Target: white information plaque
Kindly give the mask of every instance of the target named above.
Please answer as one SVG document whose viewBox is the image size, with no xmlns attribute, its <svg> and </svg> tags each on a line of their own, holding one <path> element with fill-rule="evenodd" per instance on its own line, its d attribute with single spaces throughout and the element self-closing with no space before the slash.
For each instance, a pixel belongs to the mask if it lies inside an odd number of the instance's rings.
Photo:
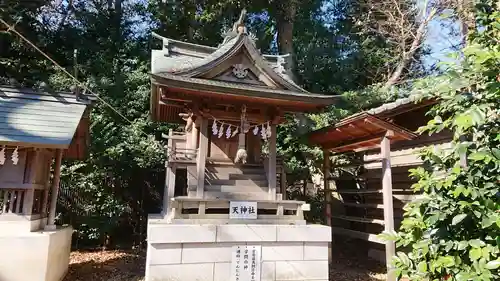
<svg viewBox="0 0 500 281">
<path fill-rule="evenodd" d="M 261 281 L 261 246 L 233 246 L 232 249 L 231 277 L 231 281 Z"/>
<path fill-rule="evenodd" d="M 257 219 L 257 202 L 234 201 L 231 201 L 230 204 L 230 219 Z"/>
</svg>

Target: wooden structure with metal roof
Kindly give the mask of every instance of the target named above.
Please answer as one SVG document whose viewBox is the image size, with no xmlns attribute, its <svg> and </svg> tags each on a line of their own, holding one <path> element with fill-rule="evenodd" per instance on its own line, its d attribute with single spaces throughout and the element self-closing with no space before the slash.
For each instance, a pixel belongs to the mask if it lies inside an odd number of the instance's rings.
<svg viewBox="0 0 500 281">
<path fill-rule="evenodd" d="M 0 225 L 1 232 L 10 231 L 8 226 L 14 225 L 13 232 L 23 228 L 27 231 L 37 231 L 44 227 L 48 229 L 54 229 L 56 203 L 59 184 L 60 167 L 63 157 L 81 159 L 85 156 L 89 137 L 89 115 L 91 100 L 84 96 L 78 96 L 72 93 L 43 90 L 38 90 L 7 86 L 0 86 Z M 55 158 L 54 174 L 51 181 L 51 167 Z"/>
<path fill-rule="evenodd" d="M 336 97 L 309 93 L 291 80 L 286 65 L 287 55 L 262 55 L 256 46 L 255 38 L 246 31 L 243 12 L 241 17 L 227 33 L 222 43 L 217 48 L 173 40 L 154 34 L 156 38 L 162 40 L 162 50 L 152 50 L 151 87 L 151 115 L 154 120 L 185 124 L 183 132 L 169 132 L 167 150 L 168 157 L 166 186 L 164 200 L 164 214 L 175 218 L 184 217 L 181 213 L 174 214 L 173 209 L 190 205 L 196 205 L 198 217 L 209 218 L 205 210 L 215 206 L 219 208 L 230 200 L 241 199 L 267 201 L 264 205 L 282 200 L 282 191 L 276 188 L 285 183 L 284 173 L 276 156 L 276 125 L 283 122 L 285 113 L 317 111 L 334 102 Z M 175 185 L 176 174 L 187 169 L 187 183 L 183 186 Z M 267 142 L 269 150 L 266 156 L 261 149 L 263 142 Z"/>
<path fill-rule="evenodd" d="M 449 133 L 445 132 L 431 136 L 415 134 L 417 128 L 426 124 L 429 119 L 425 114 L 436 101 L 432 100 L 420 100 L 413 95 L 348 117 L 331 126 L 312 132 L 309 136 L 310 143 L 322 147 L 324 151 L 324 186 L 331 191 L 325 194 L 327 223 L 332 226 L 333 235 L 342 235 L 375 243 L 368 247 L 372 256 L 379 255 L 380 250 L 377 244 L 385 244 L 385 261 L 395 253 L 394 243 L 382 241 L 376 237 L 382 231 L 393 231 L 398 228 L 402 212 L 402 205 L 416 197 L 410 188 L 413 182 L 409 177 L 408 170 L 423 163 L 416 154 L 419 147 L 434 145 L 446 145 L 451 139 Z M 330 158 L 331 153 L 350 155 L 354 160 L 348 164 L 332 164 Z M 396 280 L 390 274 L 388 280 Z M 383 260 L 381 256 L 374 257 Z"/>
</svg>

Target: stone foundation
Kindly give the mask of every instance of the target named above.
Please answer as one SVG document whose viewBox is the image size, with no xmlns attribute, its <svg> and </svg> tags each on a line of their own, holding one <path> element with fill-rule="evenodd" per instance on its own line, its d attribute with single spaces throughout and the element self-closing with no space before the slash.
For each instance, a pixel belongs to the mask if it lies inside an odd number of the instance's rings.
<svg viewBox="0 0 500 281">
<path fill-rule="evenodd" d="M 148 228 L 148 243 L 146 267 L 146 281 L 231 281 L 231 268 L 232 246 L 243 245 L 258 245 L 262 246 L 261 281 L 309 280 L 328 281 L 328 245 L 331 240 L 331 230 L 328 226 L 316 225 L 261 225 L 257 224 L 191 225 L 180 225 L 155 222 L 149 221 Z"/>
<path fill-rule="evenodd" d="M 61 281 L 66 273 L 69 265 L 69 258 L 71 247 L 71 240 L 73 229 L 70 227 L 65 227 L 52 231 L 47 231 L 27 232 L 16 235 L 0 231 L 0 281 Z"/>
</svg>

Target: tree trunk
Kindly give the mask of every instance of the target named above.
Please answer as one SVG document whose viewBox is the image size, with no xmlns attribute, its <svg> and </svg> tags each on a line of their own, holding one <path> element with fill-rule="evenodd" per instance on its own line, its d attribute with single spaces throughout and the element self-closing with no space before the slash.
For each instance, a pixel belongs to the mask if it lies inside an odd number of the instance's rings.
<svg viewBox="0 0 500 281">
<path fill-rule="evenodd" d="M 422 21 L 418 28 L 410 48 L 407 52 L 404 53 L 402 59 L 388 80 L 385 85 L 387 87 L 392 85 L 399 81 L 404 70 L 409 66 L 417 51 L 420 47 L 427 31 L 428 23 L 432 20 L 435 15 L 437 11 L 433 8 L 429 13 L 427 17 Z"/>
<path fill-rule="evenodd" d="M 288 74 L 292 80 L 295 80 L 294 73 L 295 67 L 294 58 L 293 39 L 294 23 L 296 14 L 297 6 L 297 0 L 278 0 L 276 8 L 277 13 L 276 17 L 277 21 L 277 28 L 278 32 L 277 36 L 278 46 L 278 50 L 280 54 L 291 54 L 287 61 L 289 73 Z"/>
</svg>

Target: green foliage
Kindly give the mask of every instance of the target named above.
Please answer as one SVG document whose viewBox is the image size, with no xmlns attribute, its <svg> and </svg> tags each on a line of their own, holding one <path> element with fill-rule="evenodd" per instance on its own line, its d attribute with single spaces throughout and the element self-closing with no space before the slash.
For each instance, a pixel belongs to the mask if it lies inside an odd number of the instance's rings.
<svg viewBox="0 0 500 281">
<path fill-rule="evenodd" d="M 403 249 L 393 260 L 399 275 L 408 277 L 411 281 L 426 280 L 499 280 L 500 252 L 500 150 L 500 82 L 498 74 L 500 70 L 500 47 L 492 34 L 499 34 L 500 27 L 498 23 L 499 14 L 497 4 L 492 1 L 482 1 L 477 7 L 477 19 L 483 28 L 472 36 L 469 45 L 463 49 L 464 58 L 459 65 L 452 65 L 443 75 L 436 79 L 434 86 L 417 89 L 425 96 L 439 99 L 439 103 L 429 112 L 435 117 L 420 132 L 430 134 L 445 130 L 453 131 L 453 139 L 450 150 L 440 150 L 433 148 L 426 149 L 421 153 L 426 165 L 432 169 L 417 168 L 412 171 L 412 175 L 420 180 L 413 186 L 416 192 L 422 192 L 421 197 L 405 206 L 405 213 L 400 232 L 396 236 L 397 244 Z"/>
</svg>

